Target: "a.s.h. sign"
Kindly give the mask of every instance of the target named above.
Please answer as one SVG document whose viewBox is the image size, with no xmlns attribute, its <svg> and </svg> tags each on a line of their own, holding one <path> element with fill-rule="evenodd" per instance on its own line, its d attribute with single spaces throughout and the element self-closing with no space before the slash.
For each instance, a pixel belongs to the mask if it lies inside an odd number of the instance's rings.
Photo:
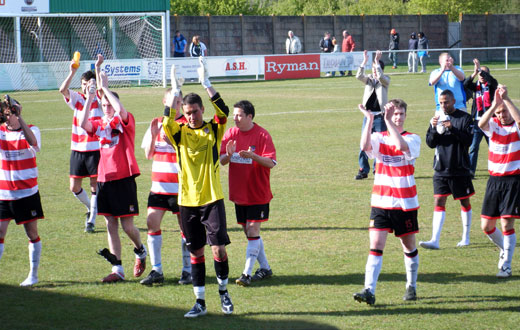
<svg viewBox="0 0 520 330">
<path fill-rule="evenodd" d="M 265 80 L 282 79 L 316 78 L 320 76 L 320 54 L 311 54 L 309 55 L 272 56 L 265 56 L 264 67 L 264 76 Z"/>
</svg>

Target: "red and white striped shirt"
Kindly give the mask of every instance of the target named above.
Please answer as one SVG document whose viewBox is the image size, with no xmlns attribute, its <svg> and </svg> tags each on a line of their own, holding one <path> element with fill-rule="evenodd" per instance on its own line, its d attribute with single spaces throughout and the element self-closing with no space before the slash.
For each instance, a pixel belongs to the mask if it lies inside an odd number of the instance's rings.
<svg viewBox="0 0 520 330">
<path fill-rule="evenodd" d="M 83 109 L 86 99 L 84 95 L 69 89 L 69 93 L 70 99 L 64 98 L 67 104 L 74 112 L 72 125 L 71 144 L 71 150 L 82 152 L 92 151 L 96 151 L 100 149 L 100 145 L 98 140 L 95 136 L 89 135 L 87 133 L 80 125 L 78 116 Z M 97 96 L 96 99 L 92 102 L 89 119 L 95 120 L 103 118 L 103 113 L 100 107 L 100 102 Z"/>
<path fill-rule="evenodd" d="M 520 131 L 515 121 L 509 125 L 503 125 L 495 116 L 489 120 L 489 129 L 483 132 L 490 138 L 489 142 L 488 163 L 488 170 L 491 176 L 501 176 L 520 175 Z"/>
<path fill-rule="evenodd" d="M 32 146 L 26 141 L 25 136 L 22 130 L 11 131 L 7 129 L 6 125 L 0 125 L 0 132 L 0 200 L 16 200 L 30 196 L 38 192 L 38 182 L 37 184 L 38 171 L 36 161 L 36 154 L 40 149 L 41 144 L 40 131 L 36 126 L 29 125 L 37 140 L 37 146 Z"/>
<path fill-rule="evenodd" d="M 397 150 L 387 132 L 377 133 L 371 134 L 372 151 L 367 152 L 368 157 L 377 159 L 376 166 L 373 190 L 372 191 L 371 206 L 384 209 L 393 209 L 407 211 L 417 210 L 419 206 L 414 176 L 414 169 L 415 159 L 419 156 L 421 140 L 419 136 L 415 134 L 406 132 L 402 133 L 402 137 L 408 145 L 409 151 L 405 153 Z"/>
<path fill-rule="evenodd" d="M 159 118 L 158 126 L 161 128 L 161 132 L 157 136 L 155 142 L 155 149 L 153 157 L 151 181 L 152 180 L 151 192 L 153 193 L 165 195 L 178 195 L 178 190 L 179 186 L 178 181 L 178 169 L 176 153 L 174 147 L 167 143 L 164 139 L 164 133 L 162 127 L 162 118 Z M 144 149 L 150 145 L 150 140 L 152 137 L 150 129 L 149 127 L 143 139 L 141 147 Z M 186 122 L 183 116 L 178 122 Z"/>
</svg>

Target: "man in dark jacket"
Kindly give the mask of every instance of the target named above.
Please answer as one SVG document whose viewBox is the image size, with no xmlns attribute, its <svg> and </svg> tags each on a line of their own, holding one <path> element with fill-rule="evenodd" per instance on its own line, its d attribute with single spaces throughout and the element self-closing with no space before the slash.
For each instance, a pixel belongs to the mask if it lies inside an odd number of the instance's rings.
<svg viewBox="0 0 520 330">
<path fill-rule="evenodd" d="M 391 68 L 396 69 L 397 67 L 397 56 L 398 56 L 397 52 L 393 51 L 394 50 L 399 50 L 399 42 L 400 38 L 399 37 L 399 33 L 397 33 L 395 29 L 392 29 L 390 33 L 390 37 L 389 50 L 390 50 L 389 54 L 389 58 L 392 63 L 393 63 L 393 67 Z"/>
<path fill-rule="evenodd" d="M 408 56 L 408 72 L 417 72 L 418 56 L 417 58 L 418 40 L 415 32 L 412 32 L 410 36 L 408 47 L 409 51 Z"/>
<path fill-rule="evenodd" d="M 448 195 L 453 195 L 453 199 L 460 200 L 463 229 L 462 239 L 456 246 L 466 246 L 470 243 L 469 235 L 471 223 L 471 211 L 470 196 L 474 195 L 474 190 L 471 179 L 468 151 L 473 135 L 473 120 L 467 112 L 454 108 L 455 100 L 453 93 L 449 90 L 445 90 L 438 96 L 442 113 L 433 117 L 426 135 L 426 143 L 431 148 L 435 148 L 433 185 L 434 189 L 434 211 L 432 227 L 432 239 L 428 241 L 419 243 L 421 247 L 431 249 L 439 249 L 440 235 L 445 217 L 445 206 Z"/>
<path fill-rule="evenodd" d="M 489 68 L 485 66 L 480 66 L 479 60 L 475 58 L 473 61 L 474 63 L 474 71 L 471 76 L 465 79 L 463 84 L 465 89 L 471 91 L 473 96 L 473 101 L 472 105 L 471 116 L 475 121 L 473 140 L 469 150 L 470 166 L 471 174 L 474 177 L 478 160 L 478 156 L 479 148 L 482 138 L 485 137 L 487 143 L 489 144 L 488 138 L 477 125 L 478 122 L 484 113 L 490 108 L 494 98 L 495 91 L 498 85 L 497 80 L 490 75 Z M 474 83 L 473 81 L 476 76 L 478 76 L 478 80 Z"/>
<path fill-rule="evenodd" d="M 331 53 L 333 50 L 334 46 L 333 46 L 330 32 L 325 32 L 324 35 L 324 37 L 320 40 L 319 45 L 321 51 L 325 53 Z M 331 72 L 326 72 L 326 76 L 329 77 L 332 75 Z"/>
</svg>

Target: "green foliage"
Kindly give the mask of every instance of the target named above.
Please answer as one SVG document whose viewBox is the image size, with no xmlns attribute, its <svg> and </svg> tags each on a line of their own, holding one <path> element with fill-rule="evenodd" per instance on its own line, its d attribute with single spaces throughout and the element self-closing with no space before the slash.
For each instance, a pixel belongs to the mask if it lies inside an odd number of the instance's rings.
<svg viewBox="0 0 520 330">
<path fill-rule="evenodd" d="M 264 1 L 240 0 L 220 0 L 216 1 L 210 0 L 171 0 L 170 12 L 174 14 L 183 15 L 204 15 L 208 14 L 213 15 L 237 15 L 241 14 L 246 15 L 264 15 L 268 14 L 265 8 Z"/>
<path fill-rule="evenodd" d="M 401 0 L 171 0 L 171 13 L 181 15 L 236 15 L 240 14 L 247 15 L 287 15 L 291 16 L 298 15 L 383 15 L 391 14 L 398 15 L 414 15 L 418 13 L 425 14 L 441 14 L 448 13 L 451 21 L 459 21 L 459 13 L 467 14 L 502 13 L 520 13 L 520 1 L 516 0 L 414 0 L 405 1 Z"/>
</svg>

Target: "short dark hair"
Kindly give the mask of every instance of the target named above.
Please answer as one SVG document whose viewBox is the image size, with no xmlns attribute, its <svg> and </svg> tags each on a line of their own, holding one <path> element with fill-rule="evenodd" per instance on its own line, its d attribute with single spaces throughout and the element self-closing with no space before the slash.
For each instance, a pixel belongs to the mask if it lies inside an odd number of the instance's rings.
<svg viewBox="0 0 520 330">
<path fill-rule="evenodd" d="M 406 114 L 407 110 L 407 104 L 404 100 L 395 98 L 389 101 L 391 103 L 396 107 L 401 108 L 403 109 Z"/>
<path fill-rule="evenodd" d="M 381 68 L 382 71 L 384 71 L 385 64 L 384 63 L 382 60 L 379 60 L 379 64 Z"/>
<path fill-rule="evenodd" d="M 447 89 L 445 90 L 443 90 L 440 95 L 443 96 L 443 95 L 446 96 L 446 95 L 451 97 L 451 99 L 454 99 L 455 98 L 453 92 L 451 90 Z"/>
<path fill-rule="evenodd" d="M 120 98 L 118 93 L 113 91 L 110 92 L 119 100 Z M 108 101 L 109 101 L 108 96 L 107 98 L 106 94 L 104 94 L 103 97 L 104 98 Z"/>
<path fill-rule="evenodd" d="M 95 79 L 95 75 L 93 71 L 89 70 L 89 71 L 84 72 L 81 77 L 81 80 L 89 81 L 91 79 Z"/>
<path fill-rule="evenodd" d="M 249 101 L 246 100 L 242 100 L 234 104 L 234 107 L 242 109 L 245 114 L 248 115 L 252 115 L 252 118 L 254 118 L 255 114 L 255 110 L 253 104 Z"/>
<path fill-rule="evenodd" d="M 189 105 L 196 104 L 200 106 L 198 107 L 203 107 L 202 99 L 201 98 L 198 94 L 194 93 L 188 93 L 183 99 L 183 104 L 186 105 L 191 104 Z"/>
</svg>

